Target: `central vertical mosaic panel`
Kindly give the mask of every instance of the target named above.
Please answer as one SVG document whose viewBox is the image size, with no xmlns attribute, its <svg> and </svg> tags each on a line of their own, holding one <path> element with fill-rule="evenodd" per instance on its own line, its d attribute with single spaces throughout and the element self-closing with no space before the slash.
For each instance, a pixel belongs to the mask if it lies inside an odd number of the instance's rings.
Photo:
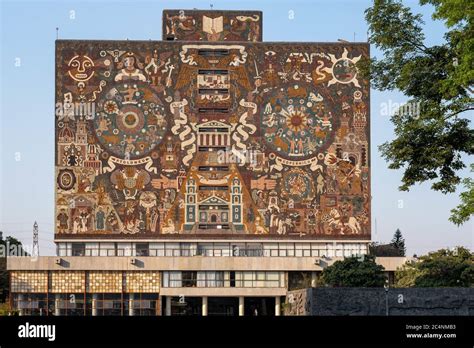
<svg viewBox="0 0 474 348">
<path fill-rule="evenodd" d="M 359 76 L 356 65 L 360 59 L 369 55 L 368 44 L 334 43 L 323 44 L 301 43 L 271 43 L 227 41 L 181 41 L 180 31 L 191 23 L 202 30 L 206 28 L 204 14 L 193 13 L 189 22 L 174 18 L 176 41 L 56 41 L 56 238 L 175 238 L 256 237 L 282 239 L 370 239 L 369 83 Z M 245 19 L 247 41 L 252 19 Z M 165 12 L 165 27 L 173 16 Z"/>
<path fill-rule="evenodd" d="M 162 36 L 163 40 L 198 41 L 242 41 L 257 42 L 262 41 L 262 12 L 258 11 L 239 11 L 191 10 L 163 10 L 163 21 Z"/>
</svg>

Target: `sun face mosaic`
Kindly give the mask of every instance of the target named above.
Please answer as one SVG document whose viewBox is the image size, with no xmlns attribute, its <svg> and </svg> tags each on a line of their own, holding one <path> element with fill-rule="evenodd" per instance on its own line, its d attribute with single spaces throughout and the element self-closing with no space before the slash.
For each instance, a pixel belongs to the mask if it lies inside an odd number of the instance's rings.
<svg viewBox="0 0 474 348">
<path fill-rule="evenodd" d="M 247 31 L 232 42 L 218 30 L 211 30 L 213 40 L 203 35 L 210 22 L 234 25 L 241 20 L 232 13 L 189 11 L 185 20 L 165 11 L 164 24 L 176 36 L 174 41 L 88 41 L 58 40 L 56 44 L 56 238 L 187 238 L 244 237 L 330 239 L 339 238 L 370 239 L 369 84 L 357 74 L 356 62 L 369 54 L 367 44 L 335 43 L 261 43 L 249 33 L 253 17 L 245 19 Z M 191 23 L 196 37 L 189 38 Z"/>
</svg>

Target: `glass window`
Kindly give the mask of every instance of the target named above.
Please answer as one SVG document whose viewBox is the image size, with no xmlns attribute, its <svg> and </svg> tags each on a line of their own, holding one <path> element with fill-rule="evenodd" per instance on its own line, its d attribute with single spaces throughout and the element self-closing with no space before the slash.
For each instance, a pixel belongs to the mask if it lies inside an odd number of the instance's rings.
<svg viewBox="0 0 474 348">
<path fill-rule="evenodd" d="M 264 252 L 264 256 L 269 256 L 274 257 L 278 256 L 278 244 L 276 243 L 264 243 L 263 246 Z"/>
<path fill-rule="evenodd" d="M 261 243 L 248 243 L 246 246 L 246 256 L 253 257 L 259 257 L 263 256 L 263 244 Z"/>
<path fill-rule="evenodd" d="M 326 245 L 327 249 L 327 255 L 325 256 L 330 257 L 334 257 L 335 255 L 335 244 L 331 244 L 327 243 Z"/>
<path fill-rule="evenodd" d="M 181 256 L 185 256 L 189 257 L 190 256 L 195 256 L 195 244 L 193 243 L 180 243 Z"/>
<path fill-rule="evenodd" d="M 264 287 L 265 285 L 265 272 L 255 272 L 255 279 L 256 279 L 253 285 L 255 287 Z"/>
<path fill-rule="evenodd" d="M 227 257 L 231 256 L 230 248 L 230 244 L 228 243 L 214 243 L 214 250 L 218 253 L 214 256 L 223 256 Z"/>
<path fill-rule="evenodd" d="M 313 257 L 320 257 L 321 255 L 321 250 L 324 249 L 324 245 L 323 247 L 320 243 L 312 243 L 311 246 L 312 253 L 311 251 Z"/>
<path fill-rule="evenodd" d="M 147 243 L 136 243 L 135 246 L 136 252 L 136 256 L 149 256 L 149 244 Z"/>
<path fill-rule="evenodd" d="M 213 256 L 213 244 L 211 243 L 200 243 L 199 242 L 197 251 L 198 255 L 209 256 Z"/>
<path fill-rule="evenodd" d="M 197 287 L 205 287 L 209 286 L 206 281 L 206 272 L 197 272 Z"/>
<path fill-rule="evenodd" d="M 268 287 L 280 287 L 280 272 L 266 272 L 266 279 L 265 286 Z"/>
<path fill-rule="evenodd" d="M 58 243 L 57 248 L 58 256 L 71 256 L 69 255 L 68 254 L 68 248 L 67 243 Z"/>
<path fill-rule="evenodd" d="M 165 247 L 164 243 L 150 243 L 149 245 L 150 251 L 149 249 L 150 255 L 151 256 L 165 256 L 165 252 L 164 251 Z"/>
<path fill-rule="evenodd" d="M 86 248 L 85 252 L 86 256 L 99 256 L 99 244 L 97 243 L 86 243 Z"/>
<path fill-rule="evenodd" d="M 183 271 L 182 274 L 182 286 L 185 287 L 196 287 L 197 285 L 197 272 L 191 271 Z"/>
<path fill-rule="evenodd" d="M 254 273 L 252 272 L 242 272 L 243 274 L 243 279 L 244 279 L 243 283 L 243 287 L 253 287 Z"/>
<path fill-rule="evenodd" d="M 180 247 L 179 243 L 166 243 L 165 246 L 165 256 L 180 256 Z"/>
<path fill-rule="evenodd" d="M 326 244 L 321 244 L 323 243 L 319 244 L 318 245 L 319 253 L 319 257 L 323 257 L 328 256 L 327 248 Z"/>
<path fill-rule="evenodd" d="M 310 257 L 311 255 L 311 247 L 310 243 L 295 243 L 296 255 L 297 256 L 306 257 Z"/>
<path fill-rule="evenodd" d="M 163 272 L 163 287 L 182 287 L 182 276 L 181 272 Z"/>
<path fill-rule="evenodd" d="M 294 244 L 292 243 L 280 243 L 279 246 L 279 256 L 286 257 L 286 256 L 290 256 L 290 252 L 294 254 Z"/>
<path fill-rule="evenodd" d="M 100 253 L 99 251 L 100 256 L 114 256 L 115 254 L 115 244 L 113 243 L 100 243 Z"/>
<path fill-rule="evenodd" d="M 85 243 L 72 243 L 72 256 L 85 256 Z"/>
</svg>

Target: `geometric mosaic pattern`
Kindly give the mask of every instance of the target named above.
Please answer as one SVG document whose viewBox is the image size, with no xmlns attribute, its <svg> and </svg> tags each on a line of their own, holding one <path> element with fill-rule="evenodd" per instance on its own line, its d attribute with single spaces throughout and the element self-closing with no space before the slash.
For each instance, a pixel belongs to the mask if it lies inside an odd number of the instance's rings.
<svg viewBox="0 0 474 348">
<path fill-rule="evenodd" d="M 44 293 L 48 291 L 48 275 L 46 271 L 43 272 L 39 271 L 11 271 L 10 274 L 10 291 L 14 293 Z"/>
<path fill-rule="evenodd" d="M 50 292 L 55 293 L 85 293 L 85 272 L 81 271 L 52 271 L 50 276 L 51 278 L 51 285 Z"/>
<path fill-rule="evenodd" d="M 126 293 L 158 293 L 160 288 L 160 277 L 159 272 L 151 271 L 128 271 L 124 272 L 120 271 L 34 271 L 11 271 L 11 293 L 65 293 L 69 294 L 80 293 L 121 293 L 122 291 Z M 125 282 L 123 287 L 122 284 L 123 278 Z M 48 282 L 50 285 L 48 290 Z"/>
<path fill-rule="evenodd" d="M 87 291 L 91 293 L 118 293 L 122 292 L 122 272 L 104 271 L 90 271 L 88 275 L 88 287 Z"/>
<path fill-rule="evenodd" d="M 146 272 L 133 271 L 129 272 L 126 272 L 126 288 L 125 292 L 130 293 L 155 293 L 159 292 L 160 286 L 160 272 Z"/>
</svg>

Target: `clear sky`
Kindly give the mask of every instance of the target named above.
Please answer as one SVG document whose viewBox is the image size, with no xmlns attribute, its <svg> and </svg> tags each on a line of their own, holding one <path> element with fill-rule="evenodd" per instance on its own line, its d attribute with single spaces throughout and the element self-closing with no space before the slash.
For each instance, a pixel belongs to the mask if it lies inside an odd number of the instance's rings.
<svg viewBox="0 0 474 348">
<path fill-rule="evenodd" d="M 39 240 L 41 255 L 55 255 L 55 248 L 53 242 L 54 210 L 54 43 L 58 26 L 60 39 L 100 39 L 161 40 L 161 16 L 163 8 L 191 9 L 209 9 L 212 3 L 214 9 L 263 10 L 263 37 L 265 41 L 335 41 L 339 39 L 367 41 L 367 25 L 364 19 L 364 10 L 370 6 L 370 0 L 271 0 L 157 1 L 0 1 L 1 42 L 0 48 L 0 230 L 19 239 L 26 245 L 32 244 L 32 224 L 37 220 L 40 228 Z M 396 229 L 400 228 L 406 240 L 408 254 L 420 254 L 441 248 L 462 245 L 474 249 L 474 222 L 470 221 L 459 229 L 448 221 L 450 210 L 458 204 L 458 194 L 446 195 L 431 191 L 429 183 L 417 186 L 407 193 L 398 191 L 402 172 L 389 170 L 377 150 L 378 145 L 393 138 L 393 128 L 388 116 L 381 113 L 384 104 L 407 101 L 402 94 L 395 92 L 379 92 L 373 90 L 371 94 L 372 208 L 372 237 L 373 241 L 388 242 Z M 432 7 L 418 6 L 416 1 L 404 1 L 424 16 L 428 45 L 442 42 L 445 29 L 442 23 L 431 21 Z M 372 55 L 380 55 L 373 46 Z M 466 169 L 464 176 L 470 175 Z"/>
</svg>

